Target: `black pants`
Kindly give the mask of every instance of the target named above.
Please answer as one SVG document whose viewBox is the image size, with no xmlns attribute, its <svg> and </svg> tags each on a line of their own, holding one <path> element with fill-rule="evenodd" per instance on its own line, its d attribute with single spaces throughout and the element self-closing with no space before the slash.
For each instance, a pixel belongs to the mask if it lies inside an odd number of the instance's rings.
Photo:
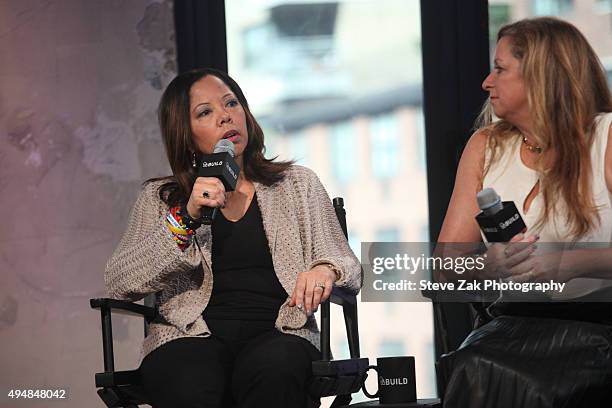
<svg viewBox="0 0 612 408">
<path fill-rule="evenodd" d="M 311 375 L 311 361 L 321 358 L 319 351 L 305 339 L 277 331 L 271 322 L 227 320 L 206 320 L 213 334 L 207 338 L 182 338 L 164 344 L 145 357 L 140 368 L 144 387 L 152 398 L 153 408 L 215 408 L 238 407 L 242 408 L 267 407 L 299 408 L 319 405 L 308 398 L 307 385 Z"/>
</svg>

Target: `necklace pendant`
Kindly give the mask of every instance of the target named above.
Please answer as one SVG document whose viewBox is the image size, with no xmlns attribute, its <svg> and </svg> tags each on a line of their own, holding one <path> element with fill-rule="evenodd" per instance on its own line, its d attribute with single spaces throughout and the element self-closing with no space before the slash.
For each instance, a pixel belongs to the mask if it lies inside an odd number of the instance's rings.
<svg viewBox="0 0 612 408">
<path fill-rule="evenodd" d="M 529 151 L 537 154 L 541 154 L 542 152 L 542 148 L 539 146 L 530 144 L 526 136 L 523 136 L 523 142 L 526 147 Z"/>
</svg>

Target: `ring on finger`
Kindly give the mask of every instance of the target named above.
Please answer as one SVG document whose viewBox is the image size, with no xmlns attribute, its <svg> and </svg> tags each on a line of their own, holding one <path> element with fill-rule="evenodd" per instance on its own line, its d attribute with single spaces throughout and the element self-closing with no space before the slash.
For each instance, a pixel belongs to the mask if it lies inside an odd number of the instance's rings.
<svg viewBox="0 0 612 408">
<path fill-rule="evenodd" d="M 202 194 L 203 197 L 208 199 L 210 196 L 209 192 L 206 189 Z"/>
<path fill-rule="evenodd" d="M 315 288 L 320 288 L 324 290 L 326 287 L 325 282 L 318 282 L 315 284 Z"/>
</svg>

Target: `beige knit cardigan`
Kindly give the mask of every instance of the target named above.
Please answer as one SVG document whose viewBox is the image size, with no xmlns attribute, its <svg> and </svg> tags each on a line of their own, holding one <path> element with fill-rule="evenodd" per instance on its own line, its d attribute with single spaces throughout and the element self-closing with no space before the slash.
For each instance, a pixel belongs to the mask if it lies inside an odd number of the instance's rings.
<svg viewBox="0 0 612 408">
<path fill-rule="evenodd" d="M 120 299 L 139 300 L 151 293 L 157 293 L 160 318 L 150 325 L 149 333 L 143 343 L 141 358 L 161 345 L 177 338 L 200 336 L 209 337 L 211 333 L 201 315 L 209 302 L 213 285 L 213 274 L 211 268 L 211 226 L 202 226 L 197 231 L 195 241 L 184 253 L 178 248 L 165 224 L 168 207 L 159 197 L 159 188 L 163 182 L 150 182 L 145 185 L 130 214 L 127 229 L 106 267 L 105 282 L 109 296 Z M 343 286 L 357 292 L 361 284 L 361 271 L 359 262 L 346 242 L 327 193 L 314 172 L 302 166 L 290 166 L 283 181 L 270 186 L 255 183 L 256 195 L 276 274 L 286 293 L 291 294 L 296 282 L 297 274 L 322 263 L 330 263 L 340 271 L 336 286 Z M 275 325 L 279 331 L 301 336 L 319 348 L 319 333 L 314 316 L 309 317 L 296 307 L 288 307 L 288 300 L 280 307 Z"/>
</svg>

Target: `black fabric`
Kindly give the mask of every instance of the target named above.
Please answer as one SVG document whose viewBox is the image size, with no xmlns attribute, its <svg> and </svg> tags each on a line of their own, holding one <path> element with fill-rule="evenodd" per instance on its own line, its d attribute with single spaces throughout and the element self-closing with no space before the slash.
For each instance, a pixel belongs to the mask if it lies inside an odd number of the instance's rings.
<svg viewBox="0 0 612 408">
<path fill-rule="evenodd" d="M 213 288 L 211 298 L 203 314 L 205 320 L 216 319 L 259 320 L 275 321 L 280 307 L 288 296 L 275 273 L 260 211 L 255 194 L 250 205 L 243 217 L 235 222 L 227 220 L 219 210 L 212 225 L 212 254 Z"/>
<path fill-rule="evenodd" d="M 491 305 L 488 309 L 490 315 L 494 317 L 499 316 L 513 316 L 536 317 L 566 320 L 580 321 L 612 325 L 612 304 L 603 302 L 561 302 L 539 303 L 516 302 L 512 303 L 500 303 Z"/>
<path fill-rule="evenodd" d="M 320 359 L 320 352 L 304 338 L 279 332 L 267 321 L 211 320 L 207 322 L 213 334 L 210 338 L 199 337 L 177 339 L 161 346 L 145 357 L 140 368 L 143 384 L 147 392 L 152 398 L 154 408 L 199 408 L 238 407 L 242 408 L 273 407 L 318 407 L 320 402 L 311 400 L 307 394 L 307 383 L 312 375 L 311 366 L 313 360 Z"/>
<path fill-rule="evenodd" d="M 520 316 L 499 316 L 471 333 L 458 350 L 443 356 L 437 365 L 444 396 L 444 407 L 549 408 L 556 407 L 612 407 L 612 326 L 598 323 L 551 318 Z M 567 304 L 557 308 L 557 312 L 570 311 Z M 551 311 L 555 305 L 538 305 Z M 520 304 L 514 304 L 510 309 L 521 310 Z"/>
</svg>

